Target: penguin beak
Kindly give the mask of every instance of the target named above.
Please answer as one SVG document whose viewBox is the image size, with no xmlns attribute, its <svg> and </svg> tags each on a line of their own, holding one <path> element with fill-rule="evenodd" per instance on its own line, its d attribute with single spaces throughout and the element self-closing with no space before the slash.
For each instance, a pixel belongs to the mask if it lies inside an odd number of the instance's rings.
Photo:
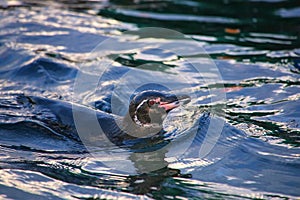
<svg viewBox="0 0 300 200">
<path fill-rule="evenodd" d="M 183 95 L 179 96 L 171 95 L 173 96 L 169 96 L 160 101 L 159 107 L 160 107 L 164 108 L 167 113 L 175 108 L 179 107 L 180 105 L 189 103 L 191 100 L 191 98 L 187 95 Z"/>
<path fill-rule="evenodd" d="M 178 101 L 170 103 L 166 102 L 160 102 L 160 106 L 158 106 L 164 108 L 166 112 L 168 112 L 175 108 L 179 107 L 179 105 L 180 105 Z"/>
</svg>

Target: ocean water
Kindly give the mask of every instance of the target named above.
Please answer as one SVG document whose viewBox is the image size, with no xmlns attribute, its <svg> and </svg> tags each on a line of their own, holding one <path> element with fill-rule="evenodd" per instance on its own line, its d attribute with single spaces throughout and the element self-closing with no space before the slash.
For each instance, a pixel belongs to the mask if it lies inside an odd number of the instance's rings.
<svg viewBox="0 0 300 200">
<path fill-rule="evenodd" d="M 147 0 L 129 1 L 108 0 L 78 1 L 0 1 L 0 199 L 220 199 L 300 199 L 300 106 L 300 77 L 300 3 L 296 0 L 249 0 L 245 1 L 229 0 L 220 1 L 174 0 L 151 1 Z M 133 94 L 144 90 L 156 90 L 190 95 L 191 101 L 170 112 L 164 124 L 165 133 L 157 140 L 142 139 L 135 141 L 134 148 L 128 148 L 106 142 L 94 128 L 92 115 L 97 114 L 118 119 L 127 112 L 129 102 Z M 89 147 L 90 143 L 83 142 L 87 138 L 92 140 L 97 148 Z"/>
</svg>

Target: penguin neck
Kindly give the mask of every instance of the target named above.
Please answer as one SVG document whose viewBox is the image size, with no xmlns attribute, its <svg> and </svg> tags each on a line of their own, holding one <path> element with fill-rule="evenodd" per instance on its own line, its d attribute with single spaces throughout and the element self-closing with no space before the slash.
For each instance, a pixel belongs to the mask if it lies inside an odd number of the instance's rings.
<svg viewBox="0 0 300 200">
<path fill-rule="evenodd" d="M 145 124 L 141 123 L 138 119 L 132 119 L 129 113 L 127 113 L 124 117 L 123 119 L 122 126 L 123 131 L 127 134 L 137 138 L 142 138 L 151 136 L 155 135 L 159 133 L 163 130 L 163 125 L 161 124 L 151 124 L 149 123 Z"/>
</svg>

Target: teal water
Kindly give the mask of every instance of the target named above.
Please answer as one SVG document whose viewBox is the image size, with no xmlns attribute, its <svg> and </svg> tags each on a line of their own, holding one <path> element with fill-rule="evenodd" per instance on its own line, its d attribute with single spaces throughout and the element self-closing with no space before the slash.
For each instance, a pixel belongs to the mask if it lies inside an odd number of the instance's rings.
<svg viewBox="0 0 300 200">
<path fill-rule="evenodd" d="M 299 177 L 300 161 L 299 136 L 300 112 L 299 108 L 300 18 L 300 5 L 298 1 L 273 0 L 221 1 L 142 1 L 42 1 L 0 1 L 0 177 L 0 198 L 7 199 L 149 199 L 299 199 L 300 181 Z M 165 154 L 155 157 L 167 166 L 142 174 L 142 162 L 149 158 L 130 155 L 93 157 L 83 144 L 69 136 L 74 133 L 62 118 L 69 114 L 71 102 L 90 110 L 101 110 L 107 113 L 124 112 L 122 97 L 114 111 L 114 96 L 130 78 L 131 73 L 139 80 L 153 79 L 154 83 L 170 78 L 173 85 L 180 85 L 180 91 L 192 95 L 192 101 L 186 106 L 171 113 L 171 117 L 166 126 L 167 132 L 165 141 L 183 141 L 195 132 L 187 150 L 178 145 L 176 150 L 185 152 L 176 158 Z M 208 128 L 215 118 L 225 123 L 220 136 L 210 153 L 202 158 L 198 152 L 204 144 Z M 184 60 L 190 59 L 195 63 L 203 63 L 203 49 L 211 57 L 221 76 L 218 81 L 210 81 L 211 73 L 198 74 Z M 113 62 L 101 78 L 95 90 L 76 92 L 74 85 L 81 72 L 89 81 L 97 77 L 99 72 L 95 66 L 107 62 Z M 147 27 L 161 27 L 181 32 L 188 38 L 192 38 L 195 42 L 169 35 L 151 37 L 152 32 L 139 34 L 138 30 Z M 121 45 L 113 48 L 109 45 L 95 52 L 95 46 L 110 38 L 115 38 Z M 21 100 L 28 96 L 45 98 L 44 104 L 30 105 Z M 212 102 L 212 91 L 219 91 L 227 97 L 224 101 Z M 183 54 L 179 56 L 158 47 L 174 48 Z M 120 158 L 119 166 L 113 167 L 105 163 Z M 102 147 L 101 152 L 116 152 L 110 147 Z M 58 115 L 53 114 L 58 110 L 51 102 L 62 107 Z M 154 84 L 149 88 L 160 90 L 160 86 Z M 135 169 L 127 171 L 122 168 Z M 205 113 L 211 113 L 208 118 Z M 124 94 L 131 93 L 125 90 Z"/>
</svg>

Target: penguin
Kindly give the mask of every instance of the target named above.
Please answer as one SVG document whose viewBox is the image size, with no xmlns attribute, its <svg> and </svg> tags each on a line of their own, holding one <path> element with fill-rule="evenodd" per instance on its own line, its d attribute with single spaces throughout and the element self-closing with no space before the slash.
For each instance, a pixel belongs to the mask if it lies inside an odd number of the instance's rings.
<svg viewBox="0 0 300 200">
<path fill-rule="evenodd" d="M 80 141 L 82 140 L 82 132 L 88 132 L 93 130 L 93 127 L 89 124 L 94 115 L 101 128 L 101 130 L 110 141 L 112 143 L 119 146 L 128 146 L 131 141 L 137 141 L 141 138 L 146 138 L 151 139 L 161 137 L 165 132 L 163 129 L 163 122 L 170 111 L 191 101 L 189 95 L 176 95 L 165 92 L 153 90 L 147 90 L 134 95 L 129 104 L 128 111 L 125 116 L 116 116 L 116 115 L 77 104 L 55 99 L 51 99 L 34 96 L 27 96 L 23 95 L 18 98 L 19 103 L 23 104 L 25 109 L 29 110 L 30 114 L 30 120 L 37 121 L 45 126 L 50 128 L 58 135 L 60 135 Z M 75 123 L 80 123 L 82 130 L 78 130 L 78 128 Z M 74 113 L 77 113 L 77 120 L 74 120 Z M 97 139 L 101 142 L 99 138 Z"/>
</svg>

